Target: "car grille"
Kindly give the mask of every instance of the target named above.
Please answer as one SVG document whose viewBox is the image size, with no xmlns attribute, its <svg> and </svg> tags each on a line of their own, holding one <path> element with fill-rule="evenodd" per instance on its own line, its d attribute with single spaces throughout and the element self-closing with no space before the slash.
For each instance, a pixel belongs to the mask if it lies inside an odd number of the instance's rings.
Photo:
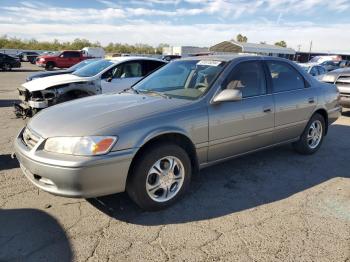
<svg viewBox="0 0 350 262">
<path fill-rule="evenodd" d="M 25 128 L 24 132 L 22 134 L 22 140 L 25 145 L 30 149 L 31 149 L 39 142 L 40 138 L 41 137 L 37 135 L 27 128 Z"/>
<path fill-rule="evenodd" d="M 339 76 L 336 82 L 337 86 L 339 83 L 339 85 L 346 86 L 350 86 L 350 76 Z"/>
</svg>

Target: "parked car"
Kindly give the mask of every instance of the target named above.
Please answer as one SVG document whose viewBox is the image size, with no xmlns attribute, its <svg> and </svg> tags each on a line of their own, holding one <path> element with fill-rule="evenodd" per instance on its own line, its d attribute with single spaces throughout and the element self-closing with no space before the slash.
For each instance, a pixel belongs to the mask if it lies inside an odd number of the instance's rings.
<svg viewBox="0 0 350 262">
<path fill-rule="evenodd" d="M 337 64 L 339 68 L 343 68 L 350 67 L 350 61 L 348 60 L 342 60 L 338 62 L 337 63 Z"/>
<path fill-rule="evenodd" d="M 77 70 L 93 62 L 100 60 L 101 59 L 86 59 L 77 64 L 74 65 L 67 69 L 62 70 L 48 71 L 40 72 L 33 74 L 29 75 L 26 79 L 27 82 L 36 79 L 51 76 L 57 75 L 68 74 L 72 73 Z"/>
<path fill-rule="evenodd" d="M 179 55 L 164 55 L 163 57 L 162 55 L 162 60 L 168 61 L 168 62 L 172 60 L 181 58 L 181 56 Z"/>
<path fill-rule="evenodd" d="M 22 52 L 17 55 L 19 58 L 21 62 L 29 62 L 33 64 L 35 63 L 37 57 L 40 56 L 39 53 L 32 51 L 26 51 Z"/>
<path fill-rule="evenodd" d="M 21 67 L 21 63 L 19 58 L 17 57 L 12 56 L 0 53 L 0 68 L 4 71 L 9 71 L 13 68 L 19 68 Z"/>
<path fill-rule="evenodd" d="M 38 57 L 36 61 L 36 65 L 43 67 L 47 70 L 51 70 L 55 68 L 55 67 L 62 68 L 67 68 L 72 66 L 86 59 L 87 59 L 87 57 L 83 55 L 81 51 L 71 50 L 65 50 L 67 51 L 57 52 L 49 55 L 43 56 Z"/>
<path fill-rule="evenodd" d="M 339 69 L 329 72 L 322 77 L 321 80 L 328 83 L 335 84 L 340 92 L 340 103 L 343 107 L 348 108 L 350 108 L 350 68 L 342 68 L 344 69 Z"/>
<path fill-rule="evenodd" d="M 341 108 L 338 103 L 339 93 L 335 85 L 319 82 L 290 61 L 281 58 L 241 55 L 193 57 L 174 61 L 146 77 L 128 90 L 119 94 L 105 94 L 77 100 L 48 108 L 32 118 L 15 139 L 15 154 L 26 177 L 36 186 L 53 194 L 69 197 L 95 197 L 125 191 L 144 210 L 156 210 L 167 207 L 177 201 L 188 189 L 192 175 L 202 168 L 235 157 L 269 147 L 292 142 L 298 153 L 313 154 L 319 149 L 330 125 L 338 118 Z"/>
<path fill-rule="evenodd" d="M 112 92 L 119 92 L 129 87 L 138 81 L 143 77 L 149 73 L 164 65 L 166 62 L 162 60 L 142 57 L 120 57 L 108 60 L 106 59 L 96 61 L 81 68 L 75 71 L 71 74 L 65 74 L 50 76 L 33 80 L 25 83 L 19 88 L 19 98 L 21 102 L 15 104 L 15 112 L 18 117 L 28 117 L 32 116 L 40 110 L 48 107 L 52 105 L 83 97 L 98 94 Z"/>
<path fill-rule="evenodd" d="M 327 71 L 323 66 L 313 63 L 299 63 L 298 65 L 306 72 L 313 76 L 317 79 L 318 79 L 323 75 L 327 73 Z"/>
<path fill-rule="evenodd" d="M 319 65 L 323 66 L 327 71 L 328 72 L 338 69 L 339 69 L 339 64 L 338 62 L 330 61 L 325 61 L 319 64 Z"/>
</svg>

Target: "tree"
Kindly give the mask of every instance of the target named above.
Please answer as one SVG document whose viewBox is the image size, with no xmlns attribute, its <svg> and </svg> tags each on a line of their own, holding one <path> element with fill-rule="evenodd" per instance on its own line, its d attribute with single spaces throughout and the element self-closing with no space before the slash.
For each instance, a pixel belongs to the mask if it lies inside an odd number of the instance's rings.
<svg viewBox="0 0 350 262">
<path fill-rule="evenodd" d="M 0 48 L 18 49 L 31 50 L 48 50 L 52 51 L 65 50 L 80 50 L 85 47 L 102 47 L 101 43 L 97 41 L 95 42 L 91 42 L 86 39 L 77 38 L 71 42 L 67 41 L 65 42 L 61 42 L 55 38 L 52 42 L 46 41 L 38 41 L 34 39 L 27 40 L 23 40 L 18 38 L 10 38 L 6 35 L 2 35 L 0 38 Z M 104 48 L 107 53 L 128 53 L 149 54 L 153 54 L 156 52 L 161 55 L 162 51 L 162 47 L 170 46 L 167 44 L 159 44 L 159 46 L 155 48 L 152 46 L 146 44 L 138 43 L 133 45 L 118 43 L 111 43 L 104 47 Z"/>
<path fill-rule="evenodd" d="M 241 34 L 238 34 L 236 37 L 236 39 L 238 42 L 242 42 L 246 43 L 248 40 L 249 39 L 245 36 Z"/>
<path fill-rule="evenodd" d="M 275 44 L 276 46 L 285 47 L 283 48 L 287 47 L 287 43 L 286 42 L 282 40 L 283 41 L 276 42 Z"/>
</svg>

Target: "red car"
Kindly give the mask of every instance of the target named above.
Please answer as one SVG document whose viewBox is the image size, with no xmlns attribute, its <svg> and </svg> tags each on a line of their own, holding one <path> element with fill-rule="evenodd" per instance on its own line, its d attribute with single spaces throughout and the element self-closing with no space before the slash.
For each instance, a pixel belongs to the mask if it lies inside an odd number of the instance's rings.
<svg viewBox="0 0 350 262">
<path fill-rule="evenodd" d="M 72 66 L 88 58 L 89 57 L 83 56 L 83 55 L 82 51 L 71 50 L 65 50 L 67 51 L 57 52 L 50 55 L 40 56 L 39 56 L 36 61 L 36 65 L 43 67 L 47 70 L 51 70 L 56 67 L 61 68 L 67 68 Z"/>
</svg>

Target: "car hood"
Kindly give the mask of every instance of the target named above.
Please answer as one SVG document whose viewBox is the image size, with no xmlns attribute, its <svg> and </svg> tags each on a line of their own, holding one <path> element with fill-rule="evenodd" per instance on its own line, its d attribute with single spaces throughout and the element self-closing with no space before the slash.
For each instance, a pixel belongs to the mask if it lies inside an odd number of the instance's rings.
<svg viewBox="0 0 350 262">
<path fill-rule="evenodd" d="M 36 91 L 43 90 L 50 87 L 58 85 L 66 84 L 75 82 L 90 81 L 91 79 L 92 78 L 81 77 L 71 74 L 60 74 L 62 75 L 57 75 L 40 78 L 25 83 L 21 85 L 27 89 L 31 92 Z"/>
<path fill-rule="evenodd" d="M 27 78 L 28 79 L 42 78 L 43 77 L 51 76 L 63 74 L 68 74 L 73 72 L 73 70 L 64 69 L 64 70 L 47 71 L 45 71 L 29 75 Z"/>
<path fill-rule="evenodd" d="M 141 95 L 126 93 L 120 94 L 105 94 L 93 96 L 72 101 L 53 106 L 43 110 L 33 117 L 28 124 L 29 128 L 44 138 L 60 136 L 77 136 L 100 135 L 108 135 L 103 133 L 103 129 L 111 127 L 120 127 L 125 124 L 134 122 L 156 114 L 182 107 L 186 104 L 192 103 L 191 101 L 182 99 L 169 99 L 157 96 Z"/>
</svg>

